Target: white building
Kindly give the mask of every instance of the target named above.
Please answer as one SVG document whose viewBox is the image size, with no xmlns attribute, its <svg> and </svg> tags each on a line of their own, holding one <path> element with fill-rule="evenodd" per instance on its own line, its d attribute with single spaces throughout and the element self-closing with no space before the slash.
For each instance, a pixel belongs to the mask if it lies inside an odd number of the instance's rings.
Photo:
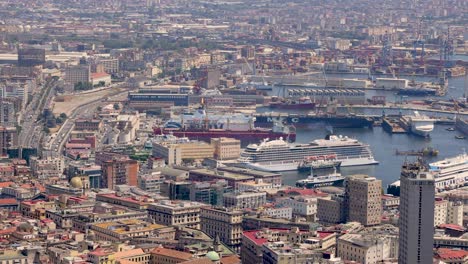
<svg viewBox="0 0 468 264">
<path fill-rule="evenodd" d="M 274 188 L 272 183 L 266 183 L 261 179 L 257 179 L 254 181 L 241 182 L 237 183 L 237 187 L 238 191 L 242 192 L 251 191 L 266 191 Z"/>
<path fill-rule="evenodd" d="M 384 234 L 375 234 L 371 233 L 357 234 L 345 234 L 337 239 L 337 256 L 347 261 L 355 261 L 364 264 L 370 264 L 387 263 L 384 261 L 390 261 L 398 259 L 398 236 L 391 234 L 386 235 Z"/>
<path fill-rule="evenodd" d="M 434 238 L 434 228 L 435 184 L 433 175 L 426 170 L 424 166 L 418 162 L 414 163 L 405 163 L 402 168 L 400 179 L 400 211 L 399 226 L 400 230 L 399 235 L 399 264 L 421 264 L 432 263 Z"/>
<path fill-rule="evenodd" d="M 140 126 L 140 117 L 138 113 L 132 114 L 122 114 L 117 116 L 115 121 L 113 121 L 114 126 L 113 126 L 116 133 L 117 143 L 121 144 L 125 144 L 133 142 L 136 138 L 137 132 Z"/>
<path fill-rule="evenodd" d="M 434 227 L 439 226 L 447 223 L 447 215 L 448 201 L 446 200 L 437 200 L 435 201 L 434 212 Z"/>
<path fill-rule="evenodd" d="M 292 209 L 292 213 L 299 216 L 304 217 L 309 221 L 314 221 L 316 220 L 317 210 L 317 198 L 315 197 L 300 196 L 298 197 L 290 197 L 282 199 L 277 199 L 277 203 L 286 207 L 291 207 Z"/>
<path fill-rule="evenodd" d="M 45 159 L 40 159 L 37 157 L 31 157 L 30 160 L 30 165 L 33 175 L 39 178 L 58 177 L 62 175 L 64 171 L 65 167 L 64 159 L 60 157 L 49 157 Z"/>
<path fill-rule="evenodd" d="M 263 211 L 263 213 L 271 217 L 276 218 L 288 219 L 292 219 L 293 213 L 293 209 L 290 207 L 268 207 L 270 208 L 265 208 Z"/>
<path fill-rule="evenodd" d="M 223 196 L 223 198 L 224 206 L 228 208 L 236 208 L 240 209 L 253 208 L 257 208 L 263 206 L 266 202 L 266 193 L 264 192 L 245 192 L 241 193 L 228 193 Z"/>
<path fill-rule="evenodd" d="M 459 202 L 454 202 L 450 201 L 448 205 L 447 212 L 447 223 L 450 224 L 455 224 L 461 226 L 463 226 L 463 215 L 464 207 L 463 203 Z"/>
</svg>

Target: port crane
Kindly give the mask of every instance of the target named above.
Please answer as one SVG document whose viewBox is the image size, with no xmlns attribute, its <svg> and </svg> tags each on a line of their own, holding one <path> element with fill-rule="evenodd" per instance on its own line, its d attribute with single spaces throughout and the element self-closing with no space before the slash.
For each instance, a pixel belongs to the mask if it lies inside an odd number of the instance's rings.
<svg viewBox="0 0 468 264">
<path fill-rule="evenodd" d="M 416 38 L 413 42 L 413 51 L 412 53 L 413 61 L 416 62 L 418 58 L 418 48 L 421 49 L 419 57 L 419 63 L 424 66 L 425 46 L 425 41 L 422 37 L 422 25 L 425 17 L 421 17 L 418 21 L 417 25 Z"/>
</svg>

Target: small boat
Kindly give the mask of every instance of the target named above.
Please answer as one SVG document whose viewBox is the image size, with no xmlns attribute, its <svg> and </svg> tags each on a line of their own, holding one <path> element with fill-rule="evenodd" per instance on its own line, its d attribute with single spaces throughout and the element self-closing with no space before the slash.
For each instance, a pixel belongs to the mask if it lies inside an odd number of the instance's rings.
<svg viewBox="0 0 468 264">
<path fill-rule="evenodd" d="M 298 171 L 308 171 L 318 169 L 339 168 L 341 164 L 341 161 L 337 160 L 337 156 L 335 155 L 324 155 L 322 156 L 312 156 L 306 157 L 303 161 L 299 163 L 298 167 Z"/>
<path fill-rule="evenodd" d="M 451 127 L 446 129 L 448 131 L 455 131 L 455 128 Z"/>
<path fill-rule="evenodd" d="M 462 135 L 458 135 L 454 137 L 457 139 L 465 139 L 466 137 Z"/>
<path fill-rule="evenodd" d="M 319 176 L 311 174 L 307 179 L 299 180 L 296 183 L 296 187 L 314 188 L 330 186 L 341 186 L 343 183 L 345 179 L 346 178 L 339 173 L 337 173 L 335 169 L 335 172 L 331 174 L 323 176 Z"/>
</svg>

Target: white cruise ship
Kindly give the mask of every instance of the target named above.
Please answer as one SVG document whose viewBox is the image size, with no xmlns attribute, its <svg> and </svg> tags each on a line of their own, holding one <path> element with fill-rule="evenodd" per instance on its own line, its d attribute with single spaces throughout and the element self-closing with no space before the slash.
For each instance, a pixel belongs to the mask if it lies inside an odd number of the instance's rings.
<svg viewBox="0 0 468 264">
<path fill-rule="evenodd" d="M 245 166 L 251 168 L 266 171 L 290 171 L 297 170 L 299 164 L 306 158 L 311 156 L 332 155 L 336 155 L 338 161 L 340 161 L 342 167 L 364 165 L 379 164 L 374 158 L 369 146 L 351 138 L 340 136 L 331 135 L 323 139 L 318 139 L 306 144 L 292 144 L 288 143 L 282 139 L 270 141 L 266 140 L 259 144 L 250 144 L 242 153 L 238 161 Z"/>
<path fill-rule="evenodd" d="M 449 189 L 453 189 L 464 186 L 468 181 L 468 154 L 464 153 L 455 157 L 449 158 L 429 164 L 430 170 L 434 173 L 435 181 L 435 186 L 438 191 L 441 191 Z"/>
</svg>

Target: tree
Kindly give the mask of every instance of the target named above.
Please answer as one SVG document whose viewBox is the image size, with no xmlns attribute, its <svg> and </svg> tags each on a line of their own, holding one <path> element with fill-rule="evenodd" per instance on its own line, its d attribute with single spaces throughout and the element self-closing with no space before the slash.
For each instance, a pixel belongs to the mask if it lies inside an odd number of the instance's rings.
<svg viewBox="0 0 468 264">
<path fill-rule="evenodd" d="M 97 109 L 98 112 L 101 112 L 102 111 L 102 107 L 100 106 L 98 106 Z"/>
<path fill-rule="evenodd" d="M 117 103 L 116 102 L 113 106 L 113 107 L 115 110 L 119 110 L 120 109 L 120 105 Z"/>
<path fill-rule="evenodd" d="M 62 119 L 67 119 L 67 115 L 64 113 L 62 113 L 58 116 Z"/>
<path fill-rule="evenodd" d="M 75 91 L 79 91 L 88 90 L 92 89 L 93 87 L 92 83 L 88 82 L 77 82 L 79 83 L 75 83 L 74 88 Z"/>
</svg>

